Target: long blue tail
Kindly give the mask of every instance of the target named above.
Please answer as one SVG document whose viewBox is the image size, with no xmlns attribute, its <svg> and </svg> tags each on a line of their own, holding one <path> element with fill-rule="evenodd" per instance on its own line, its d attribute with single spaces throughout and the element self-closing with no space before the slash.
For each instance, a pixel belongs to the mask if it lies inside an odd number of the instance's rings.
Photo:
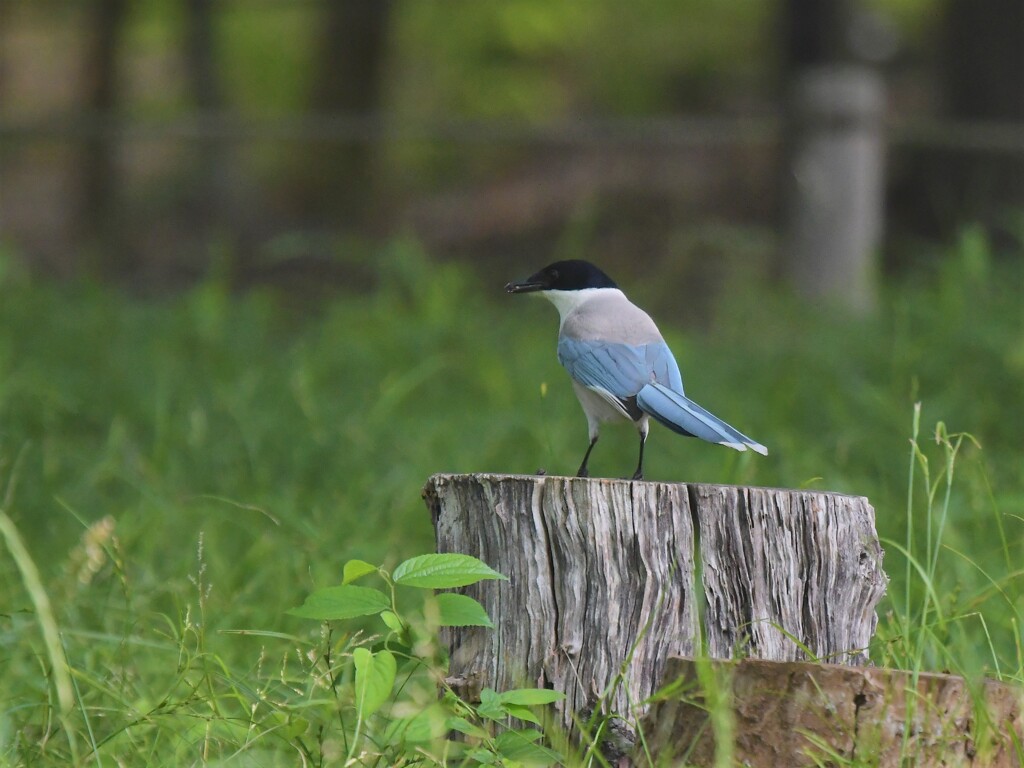
<svg viewBox="0 0 1024 768">
<path fill-rule="evenodd" d="M 744 435 L 683 395 L 676 392 L 660 384 L 654 383 L 644 386 L 637 395 L 637 405 L 656 420 L 675 432 L 733 448 L 739 451 L 744 451 L 748 448 L 763 455 L 767 455 L 767 448 Z"/>
</svg>

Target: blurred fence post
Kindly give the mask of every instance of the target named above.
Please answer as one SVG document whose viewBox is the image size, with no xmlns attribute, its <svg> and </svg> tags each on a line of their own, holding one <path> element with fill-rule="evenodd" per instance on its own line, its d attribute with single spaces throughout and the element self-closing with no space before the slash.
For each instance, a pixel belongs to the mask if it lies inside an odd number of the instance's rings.
<svg viewBox="0 0 1024 768">
<path fill-rule="evenodd" d="M 875 303 L 875 257 L 882 230 L 884 183 L 883 111 L 886 92 L 881 77 L 868 67 L 850 65 L 826 65 L 807 68 L 797 75 L 791 100 L 790 151 L 787 179 L 787 212 L 786 272 L 791 285 L 807 298 L 834 300 L 856 311 L 869 311 Z"/>
<path fill-rule="evenodd" d="M 115 123 L 121 97 L 118 64 L 125 23 L 129 7 L 125 0 L 97 0 L 91 7 L 82 59 L 82 69 L 85 115 L 90 129 L 83 145 L 80 166 L 81 178 L 77 204 L 77 235 L 84 239 L 94 265 L 101 274 L 113 275 L 121 273 L 132 257 L 123 246 L 122 231 L 118 218 L 120 199 L 120 177 L 118 163 L 119 145 Z"/>
<path fill-rule="evenodd" d="M 191 97 L 203 117 L 219 114 L 224 108 L 223 90 L 216 61 L 216 20 L 213 0 L 186 0 L 184 53 L 187 79 Z M 196 271 L 200 274 L 206 269 L 206 253 L 214 227 L 223 226 L 224 207 L 228 191 L 226 159 L 229 145 L 218 137 L 199 136 L 196 145 L 193 176 L 195 180 L 192 195 L 190 216 L 196 223 L 195 230 L 200 239 L 200 246 L 192 257 Z"/>
</svg>

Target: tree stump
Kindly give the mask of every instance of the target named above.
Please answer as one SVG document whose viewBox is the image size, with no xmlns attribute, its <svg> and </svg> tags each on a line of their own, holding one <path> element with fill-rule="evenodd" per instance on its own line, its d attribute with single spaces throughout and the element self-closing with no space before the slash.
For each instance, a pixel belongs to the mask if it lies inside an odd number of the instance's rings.
<svg viewBox="0 0 1024 768">
<path fill-rule="evenodd" d="M 747 659 L 738 663 L 717 663 L 716 683 L 732 693 L 729 707 L 733 720 L 731 765 L 774 766 L 793 768 L 851 763 L 896 768 L 903 766 L 975 766 L 989 768 L 1016 768 L 1024 758 L 1024 692 L 1019 688 L 989 680 L 972 687 L 964 678 L 951 675 L 792 662 L 782 663 Z M 678 692 L 652 706 L 643 724 L 646 745 L 656 766 L 716 766 L 716 738 L 699 684 L 695 661 L 672 658 L 666 668 L 666 681 L 681 680 Z"/>
<path fill-rule="evenodd" d="M 606 713 L 630 717 L 645 710 L 640 704 L 661 685 L 668 657 L 693 655 L 703 646 L 712 657 L 731 658 L 734 654 L 781 661 L 806 659 L 805 647 L 816 658 L 862 665 L 877 621 L 875 607 L 887 585 L 871 505 L 862 497 L 807 491 L 692 484 L 537 476 L 444 474 L 432 476 L 423 492 L 434 521 L 438 552 L 460 552 L 478 557 L 510 579 L 476 584 L 463 590 L 481 602 L 495 623 L 495 629 L 457 628 L 448 631 L 451 682 L 461 694 L 473 700 L 484 686 L 504 690 L 525 685 L 552 688 L 567 694 L 560 713 L 565 727 L 599 707 Z"/>
</svg>

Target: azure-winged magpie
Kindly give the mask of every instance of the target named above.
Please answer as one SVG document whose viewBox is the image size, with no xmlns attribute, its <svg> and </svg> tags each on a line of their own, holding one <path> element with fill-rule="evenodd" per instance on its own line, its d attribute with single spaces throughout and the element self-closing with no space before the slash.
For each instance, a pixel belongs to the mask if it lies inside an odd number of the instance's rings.
<svg viewBox="0 0 1024 768">
<path fill-rule="evenodd" d="M 605 273 L 585 260 L 569 260 L 553 263 L 523 281 L 506 284 L 507 293 L 539 293 L 554 304 L 560 315 L 558 357 L 573 379 L 573 385 L 588 422 L 590 442 L 577 475 L 588 477 L 587 463 L 598 438 L 600 422 L 621 417 L 633 422 L 640 434 L 639 460 L 633 479 L 642 480 L 644 447 L 650 416 L 675 432 L 744 451 L 749 448 L 765 456 L 768 449 L 730 426 L 685 396 L 677 363 L 649 314 L 634 305 Z"/>
</svg>

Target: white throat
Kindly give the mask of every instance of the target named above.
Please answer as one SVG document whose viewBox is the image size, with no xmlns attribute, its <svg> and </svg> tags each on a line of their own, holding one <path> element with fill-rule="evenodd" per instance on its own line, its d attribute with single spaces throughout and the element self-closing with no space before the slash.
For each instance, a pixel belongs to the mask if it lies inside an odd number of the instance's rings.
<svg viewBox="0 0 1024 768">
<path fill-rule="evenodd" d="M 551 302 L 559 312 L 560 318 L 560 326 L 564 324 L 566 317 L 588 301 L 600 297 L 616 294 L 625 298 L 624 294 L 617 288 L 587 288 L 578 290 L 567 291 L 559 290 L 548 290 L 540 291 L 539 294 Z"/>
</svg>

